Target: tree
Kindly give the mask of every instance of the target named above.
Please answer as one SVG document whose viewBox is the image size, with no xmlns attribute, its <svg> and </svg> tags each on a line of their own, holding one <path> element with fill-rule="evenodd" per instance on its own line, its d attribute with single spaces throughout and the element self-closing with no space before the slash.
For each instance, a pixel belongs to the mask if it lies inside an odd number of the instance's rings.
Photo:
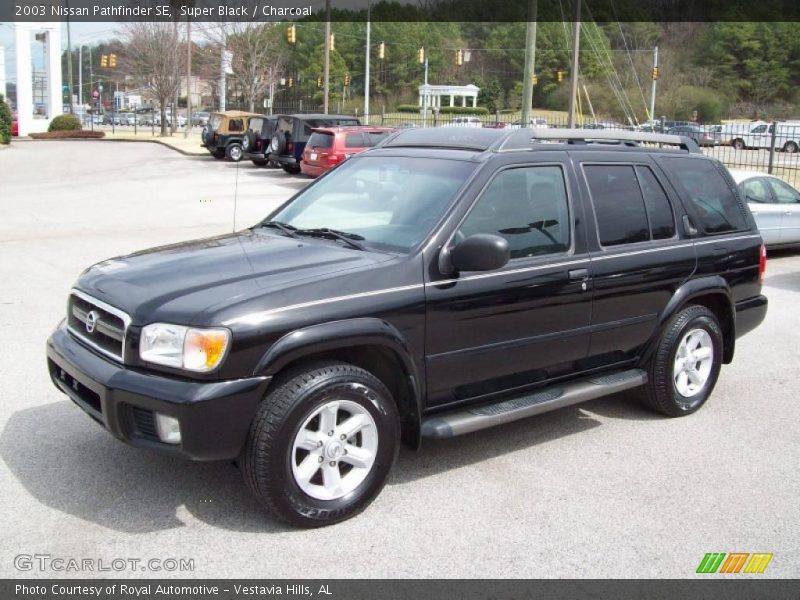
<svg viewBox="0 0 800 600">
<path fill-rule="evenodd" d="M 148 85 L 159 105 L 161 114 L 161 136 L 167 136 L 167 120 L 166 105 L 176 97 L 179 88 L 181 68 L 185 51 L 180 51 L 183 42 L 175 24 L 158 22 L 132 22 L 125 25 L 125 38 L 127 45 L 126 61 L 131 74 L 139 79 L 144 85 Z M 174 121 L 177 122 L 177 107 L 175 107 Z"/>
</svg>

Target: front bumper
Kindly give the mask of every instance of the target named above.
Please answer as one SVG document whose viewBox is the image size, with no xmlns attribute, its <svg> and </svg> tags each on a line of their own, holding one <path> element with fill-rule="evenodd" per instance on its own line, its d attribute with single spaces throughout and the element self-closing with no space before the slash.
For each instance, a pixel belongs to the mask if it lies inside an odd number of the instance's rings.
<svg viewBox="0 0 800 600">
<path fill-rule="evenodd" d="M 69 334 L 63 323 L 51 334 L 47 342 L 47 363 L 53 383 L 90 416 L 114 436 L 130 444 L 198 461 L 232 459 L 238 456 L 244 444 L 259 401 L 263 398 L 271 377 L 258 377 L 226 381 L 198 382 L 129 369 L 97 355 Z M 181 428 L 181 444 L 162 443 L 156 434 L 154 416 L 156 412 L 178 418 Z"/>
</svg>

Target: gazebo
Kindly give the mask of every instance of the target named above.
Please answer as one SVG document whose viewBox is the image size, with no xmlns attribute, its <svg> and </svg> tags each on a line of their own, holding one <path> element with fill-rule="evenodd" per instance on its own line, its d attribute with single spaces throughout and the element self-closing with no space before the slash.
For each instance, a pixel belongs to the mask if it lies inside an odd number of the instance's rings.
<svg viewBox="0 0 800 600">
<path fill-rule="evenodd" d="M 480 88 L 472 84 L 463 86 L 451 85 L 426 85 L 424 84 L 419 86 L 419 105 L 421 109 L 426 106 L 429 108 L 442 107 L 442 97 L 449 97 L 449 103 L 443 106 L 477 107 L 477 99 Z"/>
</svg>

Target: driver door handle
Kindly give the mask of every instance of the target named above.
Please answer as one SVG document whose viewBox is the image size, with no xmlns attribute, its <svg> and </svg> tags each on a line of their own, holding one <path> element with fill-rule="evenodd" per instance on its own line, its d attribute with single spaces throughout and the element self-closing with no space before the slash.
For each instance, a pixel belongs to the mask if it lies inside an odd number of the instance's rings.
<svg viewBox="0 0 800 600">
<path fill-rule="evenodd" d="M 587 281 L 590 277 L 588 269 L 575 269 L 568 272 L 570 281 Z"/>
</svg>

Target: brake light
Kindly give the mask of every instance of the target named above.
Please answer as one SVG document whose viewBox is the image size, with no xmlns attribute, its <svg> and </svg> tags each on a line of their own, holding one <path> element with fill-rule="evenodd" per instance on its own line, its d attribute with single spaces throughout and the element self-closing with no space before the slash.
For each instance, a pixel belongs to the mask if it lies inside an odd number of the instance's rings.
<svg viewBox="0 0 800 600">
<path fill-rule="evenodd" d="M 758 281 L 759 284 L 763 284 L 766 270 L 767 258 L 766 246 L 762 243 L 760 250 Z"/>
<path fill-rule="evenodd" d="M 294 147 L 293 143 L 290 142 L 288 143 L 286 148 L 287 152 L 293 152 L 294 148 Z"/>
<path fill-rule="evenodd" d="M 336 163 L 344 159 L 344 155 L 336 153 L 332 153 L 328 155 L 327 159 L 329 163 Z"/>
</svg>

